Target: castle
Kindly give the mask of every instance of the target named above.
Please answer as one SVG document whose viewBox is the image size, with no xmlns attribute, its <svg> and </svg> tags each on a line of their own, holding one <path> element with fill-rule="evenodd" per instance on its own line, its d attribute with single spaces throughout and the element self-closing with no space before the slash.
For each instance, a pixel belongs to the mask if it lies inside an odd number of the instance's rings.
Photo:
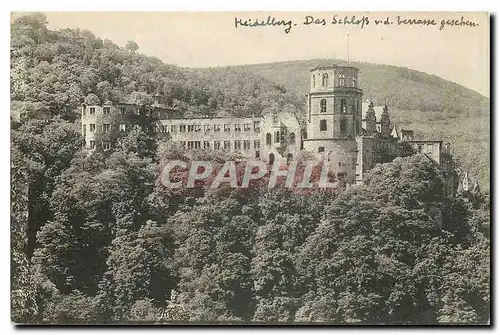
<svg viewBox="0 0 500 335">
<path fill-rule="evenodd" d="M 363 101 L 363 90 L 358 87 L 358 69 L 351 66 L 318 66 L 310 70 L 310 92 L 306 96 L 306 128 L 302 128 L 296 116 L 292 113 L 286 111 L 259 116 L 239 117 L 214 117 L 182 118 L 177 109 L 163 103 L 161 95 L 154 96 L 155 104 L 145 107 L 128 104 L 123 104 L 96 106 L 81 106 L 82 131 L 86 147 L 91 150 L 100 149 L 109 150 L 118 137 L 134 125 L 146 126 L 159 137 L 165 137 L 181 145 L 187 150 L 201 149 L 206 150 L 224 150 L 230 152 L 237 152 L 243 157 L 250 159 L 260 159 L 272 165 L 276 159 L 291 161 L 303 150 L 315 156 L 317 159 L 330 162 L 330 169 L 341 183 L 348 184 L 361 183 L 365 173 L 374 167 L 381 155 L 394 153 L 398 142 L 406 142 L 418 152 L 423 153 L 445 171 L 452 171 L 451 160 L 447 158 L 448 146 L 444 147 L 441 140 L 415 140 L 411 130 L 398 129 L 390 120 L 389 110 L 387 106 L 375 106 L 371 100 Z"/>
</svg>

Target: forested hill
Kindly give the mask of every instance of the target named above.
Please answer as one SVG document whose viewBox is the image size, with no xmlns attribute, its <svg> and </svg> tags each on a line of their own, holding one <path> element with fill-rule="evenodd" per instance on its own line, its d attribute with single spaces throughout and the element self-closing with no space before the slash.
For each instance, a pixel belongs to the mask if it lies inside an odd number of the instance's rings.
<svg viewBox="0 0 500 335">
<path fill-rule="evenodd" d="M 473 114 L 479 114 L 489 111 L 489 99 L 472 90 L 434 75 L 429 74 L 403 67 L 362 62 L 351 62 L 348 64 L 360 69 L 359 85 L 364 91 L 365 98 L 372 98 L 378 104 L 386 104 L 401 109 L 431 111 L 451 111 L 459 113 L 466 111 Z M 315 59 L 311 60 L 289 61 L 284 62 L 237 66 L 234 68 L 240 68 L 262 76 L 270 80 L 283 85 L 288 89 L 303 95 L 309 92 L 310 84 L 309 69 L 319 65 L 347 65 L 346 61 L 335 59 Z"/>
<path fill-rule="evenodd" d="M 372 98 L 377 105 L 387 103 L 392 121 L 402 128 L 413 129 L 417 138 L 424 139 L 439 139 L 452 144 L 453 152 L 459 163 L 462 172 L 468 171 L 479 183 L 483 190 L 489 189 L 490 114 L 489 99 L 474 91 L 436 76 L 402 67 L 356 62 L 349 63 L 360 69 L 359 85 L 364 91 L 364 98 Z M 318 65 L 345 64 L 343 60 L 327 59 L 316 59 L 273 63 L 237 66 L 226 68 L 214 68 L 203 70 L 208 73 L 234 71 L 251 72 L 286 88 L 289 92 L 301 97 L 308 93 L 310 86 L 309 69 Z"/>
<path fill-rule="evenodd" d="M 59 114 L 68 119 L 75 118 L 74 111 L 82 102 L 93 104 L 124 102 L 142 104 L 152 103 L 152 94 L 162 94 L 167 97 L 185 113 L 210 115 L 219 114 L 239 115 L 258 114 L 269 108 L 282 109 L 286 104 L 301 103 L 295 96 L 286 93 L 285 88 L 248 71 L 236 70 L 219 71 L 215 73 L 200 73 L 165 64 L 159 59 L 139 54 L 140 47 L 133 41 L 129 41 L 124 47 L 120 47 L 109 40 L 100 39 L 88 31 L 76 29 L 65 29 L 56 31 L 48 30 L 46 16 L 38 12 L 15 19 L 11 26 L 11 97 L 14 111 L 35 115 L 48 109 L 54 114 Z M 294 109 L 299 106 L 287 106 Z"/>
</svg>

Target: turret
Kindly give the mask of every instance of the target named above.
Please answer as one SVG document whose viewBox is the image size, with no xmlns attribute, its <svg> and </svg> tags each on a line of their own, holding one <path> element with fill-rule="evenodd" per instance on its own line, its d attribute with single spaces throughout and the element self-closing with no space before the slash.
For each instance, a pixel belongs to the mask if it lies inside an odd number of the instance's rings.
<svg viewBox="0 0 500 335">
<path fill-rule="evenodd" d="M 373 134 L 376 133 L 376 118 L 373 101 L 370 100 L 369 107 L 367 111 L 365 119 L 363 120 L 365 123 L 366 130 L 369 134 Z"/>
<path fill-rule="evenodd" d="M 390 118 L 387 105 L 385 105 L 383 109 L 383 114 L 382 112 L 380 121 L 381 127 L 381 134 L 383 137 L 387 137 L 390 136 L 391 132 L 390 123 Z"/>
</svg>

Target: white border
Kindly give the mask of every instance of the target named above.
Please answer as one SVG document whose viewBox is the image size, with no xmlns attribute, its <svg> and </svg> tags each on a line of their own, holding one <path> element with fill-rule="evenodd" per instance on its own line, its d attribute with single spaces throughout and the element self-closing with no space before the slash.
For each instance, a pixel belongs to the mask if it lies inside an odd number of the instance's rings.
<svg viewBox="0 0 500 335">
<path fill-rule="evenodd" d="M 9 55 L 6 51 L 10 49 L 10 11 L 108 11 L 112 10 L 127 11 L 150 11 L 159 10 L 163 11 L 202 10 L 269 10 L 317 11 L 326 10 L 381 11 L 385 10 L 398 11 L 488 11 L 498 14 L 498 1 L 489 1 L 485 0 L 438 2 L 434 0 L 422 0 L 409 2 L 384 0 L 365 0 L 353 2 L 349 1 L 318 0 L 277 2 L 272 3 L 268 0 L 255 0 L 243 2 L 218 0 L 187 0 L 170 2 L 145 0 L 137 1 L 125 0 L 114 2 L 105 2 L 101 0 L 87 0 L 78 4 L 71 1 L 37 0 L 19 0 L 14 2 L 3 1 L 1 5 L 2 23 L 0 33 L 0 37 L 4 50 L 0 55 L 2 59 L 2 77 L 4 90 L 1 99 L 1 104 L 4 108 L 0 134 L 0 155 L 3 159 L 5 168 L 1 170 L 2 193 L 3 233 L 1 234 L 2 246 L 1 260 L 5 275 L 1 277 L 1 310 L 0 317 L 2 334 L 16 331 L 10 323 L 10 240 L 10 210 L 9 206 L 10 196 L 10 167 L 6 166 L 10 156 L 10 136 L 9 69 Z M 353 331 L 363 333 L 369 331 L 388 334 L 398 332 L 403 329 L 368 329 L 364 328 L 342 329 L 331 329 L 323 328 L 314 330 L 286 328 L 258 329 L 264 333 L 279 331 L 294 332 L 301 331 L 329 332 L 334 331 L 339 334 L 345 334 Z M 146 329 L 136 329 L 126 330 L 122 328 L 113 328 L 106 331 L 142 333 Z M 499 160 L 498 143 L 494 143 L 492 137 L 492 143 L 496 155 L 495 166 L 499 166 Z M 455 331 L 455 329 L 445 329 L 432 329 L 412 330 L 423 334 L 429 331 Z M 36 330 L 39 334 L 47 333 L 59 330 L 65 331 L 69 328 L 54 329 L 50 328 Z M 220 332 L 222 329 L 187 329 L 182 331 Z M 256 330 L 252 328 L 240 329 L 226 329 L 231 332 L 252 332 Z M 182 330 L 165 328 L 159 330 L 176 333 Z M 495 123 L 496 129 L 499 129 L 500 118 L 496 116 Z M 498 226 L 492 239 L 497 239 L 499 229 Z M 494 205 L 497 209 L 500 201 L 497 196 Z M 79 328 L 73 331 L 79 333 L 88 330 Z M 100 333 L 105 330 L 89 329 L 90 331 Z M 498 86 L 493 93 L 498 97 Z M 30 333 L 35 330 L 23 330 Z M 498 184 L 498 177 L 493 187 Z"/>
</svg>

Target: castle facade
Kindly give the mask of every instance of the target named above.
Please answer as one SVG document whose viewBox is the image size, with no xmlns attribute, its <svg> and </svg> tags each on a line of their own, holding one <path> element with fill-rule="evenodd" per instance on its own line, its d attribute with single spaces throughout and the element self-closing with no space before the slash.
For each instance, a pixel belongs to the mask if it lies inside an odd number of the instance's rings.
<svg viewBox="0 0 500 335">
<path fill-rule="evenodd" d="M 155 103 L 150 106 L 141 106 L 126 104 L 95 106 L 82 106 L 82 134 L 85 140 L 85 146 L 90 150 L 100 149 L 109 150 L 120 135 L 135 125 L 146 127 L 159 137 L 163 137 L 179 144 L 187 150 L 220 150 L 237 153 L 245 158 L 262 160 L 271 165 L 278 159 L 288 162 L 297 157 L 301 151 L 307 151 L 318 159 L 330 163 L 330 170 L 342 184 L 361 183 L 366 172 L 373 168 L 383 154 L 393 154 L 399 141 L 406 142 L 418 152 L 423 153 L 437 164 L 445 167 L 449 162 L 445 159 L 447 150 L 439 140 L 415 140 L 411 130 L 399 129 L 391 123 L 388 106 L 375 106 L 371 100 L 363 101 L 363 90 L 359 88 L 358 71 L 356 67 L 332 65 L 316 67 L 310 70 L 310 92 L 306 96 L 305 130 L 302 128 L 297 118 L 293 113 L 285 112 L 239 118 L 235 117 L 217 117 L 183 118 L 175 108 L 163 104 L 160 96 L 155 96 Z"/>
</svg>

